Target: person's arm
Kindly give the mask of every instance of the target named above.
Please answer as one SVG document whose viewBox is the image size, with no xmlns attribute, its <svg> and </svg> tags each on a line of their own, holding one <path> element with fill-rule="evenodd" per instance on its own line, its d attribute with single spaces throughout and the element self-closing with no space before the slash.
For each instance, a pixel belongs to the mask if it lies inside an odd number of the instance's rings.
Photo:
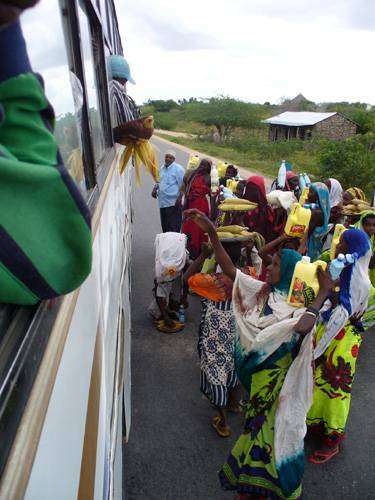
<svg viewBox="0 0 375 500">
<path fill-rule="evenodd" d="M 196 209 L 185 210 L 184 215 L 185 219 L 193 220 L 202 230 L 208 234 L 215 256 L 216 260 L 218 264 L 221 268 L 224 274 L 225 274 L 234 282 L 236 275 L 236 269 L 230 258 L 221 244 L 213 224 L 208 218 L 207 216 L 200 211 Z"/>
<path fill-rule="evenodd" d="M 160 184 L 156 183 L 153 188 L 152 193 L 151 191 L 151 196 L 155 199 L 157 199 L 158 195 L 159 187 L 159 185 Z"/>
<path fill-rule="evenodd" d="M 325 271 L 320 267 L 318 267 L 317 272 L 319 283 L 319 291 L 316 297 L 305 313 L 301 317 L 297 323 L 295 327 L 295 332 L 300 334 L 305 335 L 311 331 L 314 326 L 319 314 L 319 311 L 330 293 L 334 286 L 334 282 L 331 277 L 329 271 Z"/>
<path fill-rule="evenodd" d="M 258 252 L 258 254 L 262 260 L 265 264 L 269 264 L 271 259 L 270 260 L 270 255 L 273 251 L 279 247 L 279 245 L 283 243 L 289 239 L 289 236 L 284 233 L 282 235 L 262 247 Z"/>
<path fill-rule="evenodd" d="M 211 249 L 207 244 L 203 244 L 205 245 L 202 245 L 202 249 L 200 254 L 190 265 L 184 274 L 183 277 L 184 282 L 187 283 L 188 279 L 195 274 L 200 272 L 205 261 L 212 254 L 212 250 Z"/>
</svg>

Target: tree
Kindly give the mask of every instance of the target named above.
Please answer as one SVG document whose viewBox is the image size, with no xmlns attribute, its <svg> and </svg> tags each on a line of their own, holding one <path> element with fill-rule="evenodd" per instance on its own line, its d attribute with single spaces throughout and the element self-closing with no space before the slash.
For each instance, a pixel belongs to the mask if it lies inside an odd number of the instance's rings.
<svg viewBox="0 0 375 500">
<path fill-rule="evenodd" d="M 366 135 L 358 136 L 340 142 L 326 141 L 323 145 L 319 153 L 320 173 L 323 178 L 333 177 L 338 179 L 342 184 L 344 188 L 354 186 L 362 188 L 364 191 L 369 193 L 371 183 L 368 181 L 375 178 L 375 154 L 374 150 L 375 142 L 375 134 L 368 134 Z"/>
<path fill-rule="evenodd" d="M 172 109 L 176 109 L 179 108 L 179 104 L 174 101 L 173 99 L 168 99 L 170 100 L 148 100 L 146 104 L 153 107 L 155 111 L 162 112 L 168 112 L 172 110 Z"/>
<path fill-rule="evenodd" d="M 198 101 L 189 103 L 186 107 L 186 113 L 189 119 L 203 124 L 209 126 L 214 126 L 219 134 L 222 141 L 228 139 L 231 133 L 235 127 L 252 128 L 259 125 L 260 113 L 260 106 L 243 102 L 229 97 L 222 96 L 215 98 L 211 98 L 205 101 Z"/>
</svg>

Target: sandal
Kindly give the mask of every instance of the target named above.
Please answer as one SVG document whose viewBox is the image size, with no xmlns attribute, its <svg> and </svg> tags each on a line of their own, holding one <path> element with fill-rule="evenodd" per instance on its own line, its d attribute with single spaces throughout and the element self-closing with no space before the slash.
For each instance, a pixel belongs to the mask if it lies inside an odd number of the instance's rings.
<svg viewBox="0 0 375 500">
<path fill-rule="evenodd" d="M 168 326 L 166 325 L 164 320 L 159 320 L 161 321 L 157 321 L 155 325 L 157 329 L 158 330 L 164 333 L 170 334 L 171 333 L 176 333 L 184 329 L 184 324 L 174 321 L 172 326 Z"/>
<path fill-rule="evenodd" d="M 220 416 L 218 415 L 212 419 L 212 425 L 215 430 L 220 437 L 229 437 L 231 433 L 229 426 L 227 426 L 223 428 L 221 425 L 222 420 Z"/>
<path fill-rule="evenodd" d="M 316 450 L 312 455 L 308 457 L 308 460 L 312 463 L 317 464 L 321 464 L 325 463 L 339 453 L 339 448 L 337 447 L 330 450 Z"/>
</svg>

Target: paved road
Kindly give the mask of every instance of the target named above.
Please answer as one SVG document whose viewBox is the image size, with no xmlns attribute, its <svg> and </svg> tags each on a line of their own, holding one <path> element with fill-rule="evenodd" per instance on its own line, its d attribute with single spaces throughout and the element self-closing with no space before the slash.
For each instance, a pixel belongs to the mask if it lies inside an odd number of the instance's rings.
<svg viewBox="0 0 375 500">
<path fill-rule="evenodd" d="M 149 195 L 153 185 L 150 178 L 143 175 L 142 186 L 135 191 L 135 221 L 133 245 L 133 296 L 132 311 L 133 325 L 132 348 L 132 424 L 129 443 L 124 446 L 125 500 L 224 500 L 233 498 L 233 494 L 221 491 L 217 479 L 217 472 L 226 458 L 227 453 L 241 431 L 241 417 L 232 416 L 233 438 L 219 439 L 210 427 L 210 420 L 213 414 L 209 405 L 201 396 L 199 390 L 199 365 L 196 351 L 197 331 L 199 320 L 199 301 L 193 300 L 187 314 L 188 327 L 181 333 L 170 336 L 155 331 L 149 320 L 146 310 L 150 300 L 153 277 L 154 251 L 153 245 L 155 234 L 161 230 L 156 202 Z M 362 500 L 375 498 L 375 374 L 372 354 L 375 350 L 375 334 L 370 334 L 364 339 L 359 358 L 347 438 L 341 454 L 326 465 L 317 466 L 307 463 L 304 481 L 304 500 Z M 187 161 L 187 152 L 177 152 L 177 161 L 185 165 Z M 154 139 L 161 155 L 166 149 L 165 142 Z"/>
</svg>

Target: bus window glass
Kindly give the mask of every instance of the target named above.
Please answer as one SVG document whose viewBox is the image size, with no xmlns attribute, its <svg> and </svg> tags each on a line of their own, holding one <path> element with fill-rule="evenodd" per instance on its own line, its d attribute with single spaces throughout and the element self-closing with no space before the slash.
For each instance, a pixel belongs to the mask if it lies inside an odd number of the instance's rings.
<svg viewBox="0 0 375 500">
<path fill-rule="evenodd" d="M 101 112 L 99 105 L 99 88 L 96 76 L 98 71 L 97 65 L 99 60 L 97 44 L 91 36 L 89 24 L 89 20 L 81 5 L 79 5 L 78 10 L 79 21 L 82 49 L 82 55 L 84 63 L 85 80 L 89 111 L 89 118 L 96 165 L 100 163 L 105 151 L 105 142 Z"/>
<path fill-rule="evenodd" d="M 107 11 L 108 7 L 106 5 L 106 0 L 98 0 L 100 11 L 102 21 L 102 25 L 104 33 L 108 36 L 108 18 Z"/>
<path fill-rule="evenodd" d="M 53 106 L 56 115 L 55 128 L 55 134 L 64 163 L 70 174 L 75 180 L 83 195 L 87 196 L 84 176 L 79 121 L 79 117 L 74 103 L 67 55 L 65 46 L 58 0 L 51 0 L 47 2 L 41 2 L 34 8 L 26 11 L 22 17 L 23 30 L 33 71 L 40 73 L 43 78 L 47 97 Z M 34 33 L 38 33 L 37 38 Z"/>
</svg>

